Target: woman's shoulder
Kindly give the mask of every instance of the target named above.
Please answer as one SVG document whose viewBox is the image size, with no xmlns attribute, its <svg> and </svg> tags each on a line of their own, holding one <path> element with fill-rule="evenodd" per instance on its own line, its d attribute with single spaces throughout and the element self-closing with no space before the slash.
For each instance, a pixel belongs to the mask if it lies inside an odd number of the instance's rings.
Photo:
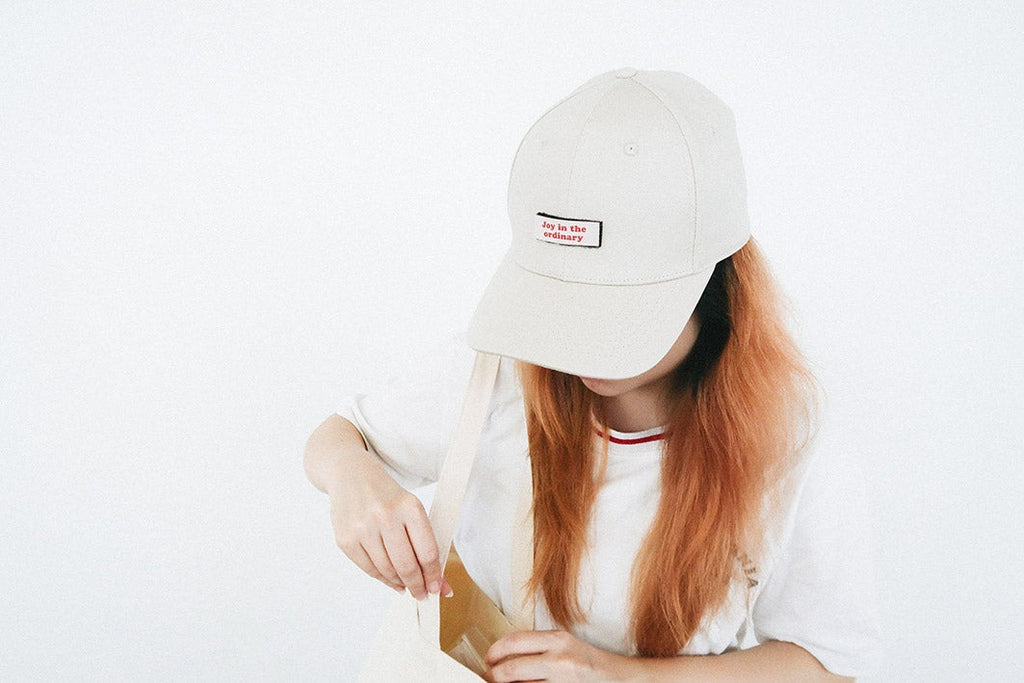
<svg viewBox="0 0 1024 683">
<path fill-rule="evenodd" d="M 864 488 L 864 471 L 861 462 L 852 449 L 827 441 L 815 441 L 799 459 L 796 471 L 796 488 L 799 498 L 828 496 L 833 497 L 847 497 L 854 494 L 862 496 Z"/>
<path fill-rule="evenodd" d="M 767 506 L 770 545 L 784 545 L 798 528 L 805 534 L 823 526 L 833 524 L 838 518 L 864 517 L 867 511 L 864 469 L 852 451 L 824 441 L 816 440 L 796 456 L 768 497 Z"/>
<path fill-rule="evenodd" d="M 819 442 L 794 468 L 784 508 L 782 531 L 762 560 L 759 592 L 754 615 L 760 638 L 787 640 L 808 649 L 830 670 L 855 677 L 871 670 L 881 654 L 881 642 L 875 578 L 875 542 L 863 470 L 853 450 Z"/>
</svg>

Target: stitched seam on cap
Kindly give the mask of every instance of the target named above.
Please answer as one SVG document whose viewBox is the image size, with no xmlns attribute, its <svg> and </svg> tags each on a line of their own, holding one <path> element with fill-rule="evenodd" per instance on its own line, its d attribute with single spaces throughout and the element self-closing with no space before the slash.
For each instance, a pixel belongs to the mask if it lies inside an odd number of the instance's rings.
<svg viewBox="0 0 1024 683">
<path fill-rule="evenodd" d="M 567 196 L 563 198 L 563 205 L 567 211 L 570 208 L 567 203 L 573 189 L 577 158 L 583 133 L 593 118 L 597 108 L 609 94 L 614 87 L 618 84 L 612 81 L 605 90 L 596 100 L 579 130 L 574 147 L 566 193 Z M 570 253 L 567 252 L 562 254 L 561 263 L 561 271 L 563 274 L 567 271 L 566 262 Z"/>
<path fill-rule="evenodd" d="M 654 280 L 648 279 L 629 279 L 617 282 L 601 282 L 593 280 L 571 279 L 545 273 L 523 264 L 518 260 L 513 260 L 514 264 L 521 269 L 534 275 L 562 282 L 592 286 L 621 287 L 632 287 L 659 284 L 676 280 L 692 277 L 708 270 L 713 266 L 693 272 L 674 273 Z"/>
<path fill-rule="evenodd" d="M 696 268 L 696 246 L 698 226 L 698 215 L 700 200 L 698 196 L 697 181 L 692 149 L 685 132 L 680 124 L 679 120 L 672 108 L 667 103 L 665 98 L 658 92 L 658 88 L 634 77 L 635 81 L 653 95 L 667 111 L 675 122 L 687 149 L 693 187 L 694 204 L 693 225 L 693 230 L 691 246 L 691 258 L 690 269 Z"/>
<path fill-rule="evenodd" d="M 517 160 L 523 144 L 539 123 L 553 111 L 570 99 L 587 88 L 582 86 L 571 93 L 567 95 L 550 107 L 539 117 L 535 120 L 517 146 L 509 173 L 506 185 L 506 195 L 507 199 L 511 196 L 508 190 L 511 188 L 512 174 Z M 590 87 L 596 87 L 600 83 L 594 83 Z"/>
</svg>

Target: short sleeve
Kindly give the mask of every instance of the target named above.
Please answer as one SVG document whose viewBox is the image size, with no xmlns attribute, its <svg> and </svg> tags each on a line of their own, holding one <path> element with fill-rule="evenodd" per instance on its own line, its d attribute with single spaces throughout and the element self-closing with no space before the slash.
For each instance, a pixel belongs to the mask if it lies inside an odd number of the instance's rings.
<svg viewBox="0 0 1024 683">
<path fill-rule="evenodd" d="M 874 568 L 874 546 L 869 523 L 863 476 L 855 464 L 842 458 L 823 457 L 818 455 L 809 460 L 794 501 L 789 526 L 775 555 L 774 564 L 753 607 L 753 624 L 758 641 L 777 640 L 791 642 L 806 649 L 834 674 L 855 677 L 868 675 L 879 666 L 882 650 Z"/>
<path fill-rule="evenodd" d="M 458 414 L 472 368 L 474 353 L 462 340 L 453 338 L 442 345 L 410 358 L 403 366 L 394 370 L 388 380 L 369 392 L 350 397 L 337 408 L 337 414 L 353 423 L 362 435 L 370 451 L 378 457 L 400 484 L 410 489 L 437 481 L 447 445 L 456 424 Z"/>
</svg>

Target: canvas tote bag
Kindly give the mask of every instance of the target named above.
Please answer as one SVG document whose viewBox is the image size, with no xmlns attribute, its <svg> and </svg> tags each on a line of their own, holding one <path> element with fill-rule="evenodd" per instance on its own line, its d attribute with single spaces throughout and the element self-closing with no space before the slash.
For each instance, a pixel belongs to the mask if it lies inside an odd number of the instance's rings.
<svg viewBox="0 0 1024 683">
<path fill-rule="evenodd" d="M 507 618 L 469 577 L 452 547 L 452 540 L 483 425 L 487 416 L 500 358 L 491 354 L 477 353 L 472 373 L 455 432 L 442 467 L 429 516 L 441 554 L 440 561 L 455 595 L 450 599 L 431 594 L 421 603 L 406 592 L 394 599 L 367 655 L 359 680 L 366 683 L 479 682 L 484 668 L 483 657 L 490 644 L 509 631 L 533 629 L 533 603 L 526 598 L 524 588 L 532 567 L 532 487 L 528 480 L 521 485 L 517 505 L 515 531 L 512 547 L 512 572 L 515 612 Z"/>
</svg>

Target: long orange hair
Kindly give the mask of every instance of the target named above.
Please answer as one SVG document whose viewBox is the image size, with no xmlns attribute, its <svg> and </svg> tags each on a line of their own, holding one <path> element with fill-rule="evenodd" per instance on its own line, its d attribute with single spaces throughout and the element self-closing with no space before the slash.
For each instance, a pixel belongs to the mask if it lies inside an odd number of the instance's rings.
<svg viewBox="0 0 1024 683">
<path fill-rule="evenodd" d="M 773 485 L 811 437 L 817 386 L 784 326 L 772 276 L 756 244 L 751 239 L 742 249 L 719 263 L 695 311 L 701 326 L 693 350 L 674 372 L 670 414 L 663 449 L 660 502 L 657 513 L 634 563 L 631 585 L 631 632 L 640 656 L 668 656 L 677 654 L 698 629 L 703 617 L 722 605 L 744 558 L 756 558 L 764 532 L 763 509 Z M 555 623 L 567 629 L 584 618 L 576 593 L 581 558 L 584 554 L 591 509 L 602 481 L 603 454 L 595 448 L 594 422 L 602 423 L 600 398 L 588 390 L 577 377 L 521 362 L 518 373 L 523 384 L 534 492 L 534 568 L 528 590 L 541 594 Z"/>
</svg>

